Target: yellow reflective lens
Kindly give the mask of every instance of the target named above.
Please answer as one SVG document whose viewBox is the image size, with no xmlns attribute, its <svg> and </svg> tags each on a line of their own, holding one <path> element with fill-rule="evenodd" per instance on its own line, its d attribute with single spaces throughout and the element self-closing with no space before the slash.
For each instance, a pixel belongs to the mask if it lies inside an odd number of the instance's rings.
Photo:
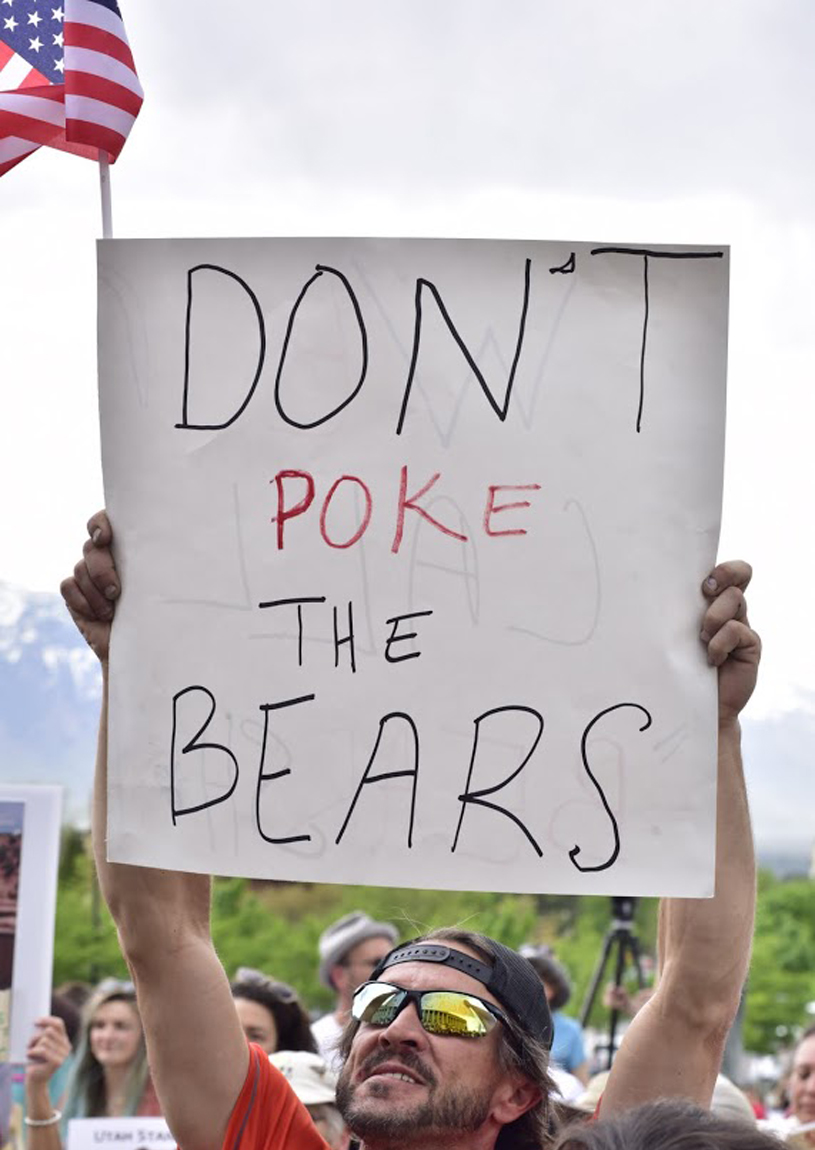
<svg viewBox="0 0 815 1150">
<path fill-rule="evenodd" d="M 479 1001 L 462 993 L 438 991 L 425 993 L 422 997 L 421 1019 L 423 1027 L 430 1033 L 468 1037 L 483 1037 L 495 1025 L 496 1019 Z"/>
<path fill-rule="evenodd" d="M 388 1027 L 411 1002 L 417 1008 L 422 1027 L 431 1034 L 472 1038 L 483 1037 L 495 1026 L 497 1019 L 488 1006 L 476 997 L 458 991 L 425 991 L 409 990 L 385 983 L 374 982 L 362 986 L 355 992 L 352 1009 L 353 1017 L 364 1023 L 380 1027 Z"/>
</svg>

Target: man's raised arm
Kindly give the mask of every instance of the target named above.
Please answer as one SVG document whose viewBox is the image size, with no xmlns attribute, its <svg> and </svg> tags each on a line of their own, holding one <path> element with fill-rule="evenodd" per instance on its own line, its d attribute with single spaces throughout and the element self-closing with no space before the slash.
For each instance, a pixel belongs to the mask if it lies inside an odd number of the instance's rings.
<svg viewBox="0 0 815 1150">
<path fill-rule="evenodd" d="M 718 565 L 702 587 L 708 602 L 700 633 L 712 665 L 718 668 L 719 716 L 716 869 L 715 897 L 711 899 L 664 899 L 660 906 L 659 933 L 660 976 L 655 994 L 633 1021 L 618 1052 L 601 1106 L 602 1117 L 660 1097 L 683 1096 L 705 1107 L 709 1106 L 728 1031 L 735 1017 L 749 966 L 755 906 L 755 864 L 749 815 L 741 762 L 739 714 L 753 692 L 760 653 L 760 640 L 748 623 L 744 593 L 752 573 L 746 563 L 734 562 Z"/>
<path fill-rule="evenodd" d="M 226 976 L 210 939 L 210 878 L 206 876 L 109 863 L 106 856 L 108 647 L 111 622 L 120 587 L 111 552 L 112 533 L 106 515 L 100 512 L 88 522 L 89 538 L 72 577 L 64 581 L 60 589 L 75 623 L 102 663 L 104 688 L 98 747 L 94 797 L 93 841 L 100 886 L 117 926 L 121 948 L 131 970 L 147 1042 L 149 1062 L 166 1120 L 183 1150 L 220 1150 L 230 1114 L 246 1077 L 249 1056 Z"/>
</svg>

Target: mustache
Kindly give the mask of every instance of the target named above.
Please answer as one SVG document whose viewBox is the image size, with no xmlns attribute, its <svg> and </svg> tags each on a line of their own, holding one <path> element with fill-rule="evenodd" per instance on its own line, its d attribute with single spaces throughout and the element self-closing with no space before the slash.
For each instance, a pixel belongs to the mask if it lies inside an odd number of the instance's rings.
<svg viewBox="0 0 815 1150">
<path fill-rule="evenodd" d="M 400 1065 L 421 1077 L 426 1084 L 432 1087 L 437 1086 L 436 1078 L 431 1068 L 414 1052 L 410 1048 L 405 1048 L 396 1055 L 392 1050 L 382 1049 L 375 1050 L 362 1061 L 359 1070 L 367 1076 L 380 1065 L 389 1062 Z"/>
</svg>

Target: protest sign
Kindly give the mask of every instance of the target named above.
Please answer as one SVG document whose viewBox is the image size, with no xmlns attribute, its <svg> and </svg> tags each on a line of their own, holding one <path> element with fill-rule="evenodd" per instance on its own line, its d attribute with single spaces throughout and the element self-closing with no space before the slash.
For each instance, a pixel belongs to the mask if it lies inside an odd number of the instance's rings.
<svg viewBox="0 0 815 1150">
<path fill-rule="evenodd" d="M 0 790 L 0 1062 L 25 1062 L 27 1044 L 33 1033 L 35 1019 L 49 1012 L 51 990 L 60 822 L 61 789 L 57 787 L 1 785 Z"/>
<path fill-rule="evenodd" d="M 655 248 L 537 242 L 308 239 L 109 241 L 99 247 L 100 392 L 105 486 L 125 589 L 113 634 L 108 848 L 112 860 L 200 871 L 305 880 L 524 891 L 705 895 L 712 893 L 715 805 L 716 680 L 699 639 L 702 580 L 715 560 L 719 526 L 724 434 L 728 261 L 725 249 Z"/>
<path fill-rule="evenodd" d="M 22 802 L 0 801 L 0 1062 L 8 1061 L 11 1017 L 11 992 L 18 916 L 20 870 L 24 813 L 25 808 Z"/>
<path fill-rule="evenodd" d="M 102 1147 L 114 1146 L 121 1150 L 174 1150 L 176 1143 L 163 1118 L 128 1117 L 118 1118 L 73 1119 L 68 1122 L 67 1150 L 98 1150 Z"/>
</svg>

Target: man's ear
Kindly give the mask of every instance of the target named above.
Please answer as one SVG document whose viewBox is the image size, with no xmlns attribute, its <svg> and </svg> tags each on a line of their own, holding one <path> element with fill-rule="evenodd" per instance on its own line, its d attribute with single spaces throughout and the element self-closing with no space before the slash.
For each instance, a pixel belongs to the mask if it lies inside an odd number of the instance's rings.
<svg viewBox="0 0 815 1150">
<path fill-rule="evenodd" d="M 501 1125 L 507 1125 L 516 1120 L 539 1103 L 542 1097 L 542 1093 L 539 1087 L 526 1077 L 520 1076 L 506 1079 L 496 1090 L 493 1102 L 492 1115 Z"/>
</svg>

